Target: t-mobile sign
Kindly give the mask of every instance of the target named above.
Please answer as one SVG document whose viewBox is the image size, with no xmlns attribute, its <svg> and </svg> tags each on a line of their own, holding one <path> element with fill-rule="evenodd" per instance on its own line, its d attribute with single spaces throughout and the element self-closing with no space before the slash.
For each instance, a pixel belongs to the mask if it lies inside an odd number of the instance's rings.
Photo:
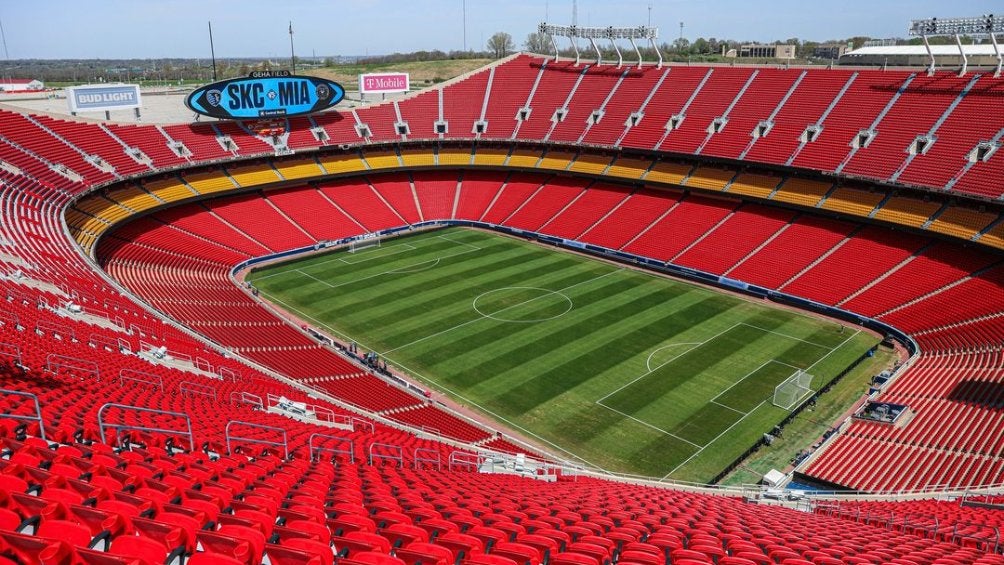
<svg viewBox="0 0 1004 565">
<path fill-rule="evenodd" d="M 381 73 L 377 74 L 363 74 L 359 75 L 359 88 L 360 94 L 381 94 L 405 92 L 409 91 L 409 75 L 406 73 Z"/>
</svg>

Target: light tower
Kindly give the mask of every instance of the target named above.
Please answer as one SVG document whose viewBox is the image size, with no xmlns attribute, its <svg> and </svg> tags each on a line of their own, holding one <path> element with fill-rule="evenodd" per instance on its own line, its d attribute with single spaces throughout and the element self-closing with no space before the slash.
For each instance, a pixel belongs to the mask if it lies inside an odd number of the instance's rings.
<svg viewBox="0 0 1004 565">
<path fill-rule="evenodd" d="M 930 60 L 928 74 L 934 74 L 936 63 L 929 41 L 929 37 L 943 36 L 955 37 L 962 63 L 959 75 L 967 73 L 968 61 L 961 39 L 962 34 L 972 37 L 979 36 L 988 36 L 993 46 L 997 61 L 995 77 L 1000 77 L 1003 57 L 999 45 L 996 40 L 996 33 L 1004 32 L 1004 15 L 988 14 L 980 17 L 958 18 L 934 18 L 919 20 L 912 20 L 908 34 L 922 38 Z"/>
</svg>

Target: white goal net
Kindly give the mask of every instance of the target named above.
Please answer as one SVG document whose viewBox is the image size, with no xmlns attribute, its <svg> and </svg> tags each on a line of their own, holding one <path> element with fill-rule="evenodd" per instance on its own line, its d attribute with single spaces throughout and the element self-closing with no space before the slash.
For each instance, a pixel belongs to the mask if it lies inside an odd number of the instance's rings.
<svg viewBox="0 0 1004 565">
<path fill-rule="evenodd" d="M 775 387 L 773 399 L 773 404 L 778 407 L 787 410 L 791 410 L 807 398 L 814 392 L 810 387 L 814 376 L 800 369 L 791 376 L 786 379 Z"/>
<path fill-rule="evenodd" d="M 381 245 L 381 239 L 376 237 L 352 240 L 349 244 L 348 251 L 350 253 L 355 253 L 372 248 L 379 248 Z"/>
</svg>

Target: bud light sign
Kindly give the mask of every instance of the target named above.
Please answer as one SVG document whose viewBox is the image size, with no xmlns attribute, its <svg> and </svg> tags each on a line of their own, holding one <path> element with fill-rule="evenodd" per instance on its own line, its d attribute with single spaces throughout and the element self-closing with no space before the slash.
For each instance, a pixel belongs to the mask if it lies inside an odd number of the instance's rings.
<svg viewBox="0 0 1004 565">
<path fill-rule="evenodd" d="M 381 73 L 379 74 L 363 74 L 359 75 L 359 89 L 361 94 L 379 94 L 409 92 L 409 75 L 406 73 Z"/>
<path fill-rule="evenodd" d="M 323 78 L 293 75 L 283 71 L 253 72 L 249 77 L 221 81 L 204 86 L 192 92 L 185 101 L 187 107 L 199 114 L 222 119 L 255 119 L 294 116 L 316 112 L 333 107 L 344 98 L 344 88 L 337 83 Z"/>
</svg>

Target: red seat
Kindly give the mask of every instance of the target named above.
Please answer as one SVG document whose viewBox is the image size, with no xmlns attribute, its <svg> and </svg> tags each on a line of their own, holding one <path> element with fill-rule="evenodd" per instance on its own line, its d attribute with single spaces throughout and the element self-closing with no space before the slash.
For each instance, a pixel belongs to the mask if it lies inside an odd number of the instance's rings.
<svg viewBox="0 0 1004 565">
<path fill-rule="evenodd" d="M 284 545 L 266 544 L 264 552 L 264 558 L 273 565 L 330 565 L 333 561 L 333 555 L 328 551 L 329 560 L 325 561 L 321 554 L 315 554 L 308 550 L 304 550 L 291 547 Z"/>
<path fill-rule="evenodd" d="M 435 543 L 448 548 L 459 559 L 463 559 L 472 555 L 480 554 L 484 552 L 484 546 L 482 541 L 478 537 L 460 533 L 453 532 L 451 533 L 445 533 L 436 538 Z"/>
<path fill-rule="evenodd" d="M 339 558 L 338 565 L 406 565 L 404 561 L 398 558 L 386 554 L 375 552 L 361 552 L 353 554 L 351 558 Z"/>
<path fill-rule="evenodd" d="M 455 561 L 453 553 L 448 548 L 428 542 L 413 542 L 404 548 L 397 550 L 395 555 L 409 565 L 453 565 Z"/>
<path fill-rule="evenodd" d="M 542 562 L 541 553 L 538 549 L 532 546 L 515 542 L 500 542 L 492 549 L 492 554 L 510 558 L 517 562 L 518 565 L 538 565 Z"/>
<path fill-rule="evenodd" d="M 198 552 L 191 555 L 185 562 L 186 565 L 243 565 L 244 562 L 224 554 L 208 552 Z"/>
<path fill-rule="evenodd" d="M 560 552 L 550 557 L 549 565 L 601 565 L 601 560 L 594 556 L 578 552 Z"/>
<path fill-rule="evenodd" d="M 517 565 L 515 561 L 507 557 L 491 554 L 477 554 L 465 559 L 462 563 L 462 565 Z"/>
<path fill-rule="evenodd" d="M 334 558 L 334 554 L 331 547 L 328 543 L 306 538 L 293 538 L 282 542 L 282 546 L 303 551 L 321 557 L 321 565 L 332 565 Z"/>
</svg>

